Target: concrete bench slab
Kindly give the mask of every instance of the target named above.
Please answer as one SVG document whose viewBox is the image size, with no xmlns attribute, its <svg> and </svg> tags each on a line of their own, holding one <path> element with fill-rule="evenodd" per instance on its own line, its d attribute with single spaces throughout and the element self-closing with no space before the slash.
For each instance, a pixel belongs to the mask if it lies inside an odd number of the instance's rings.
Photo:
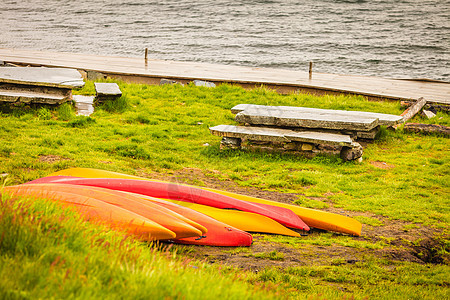
<svg viewBox="0 0 450 300">
<path fill-rule="evenodd" d="M 90 116 L 94 111 L 93 102 L 94 104 L 94 96 L 77 95 L 73 95 L 73 101 L 75 102 L 75 106 L 77 111 L 77 115 L 79 115 Z"/>
<path fill-rule="evenodd" d="M 390 126 L 396 125 L 402 121 L 402 117 L 397 115 L 387 114 L 368 112 L 356 111 L 334 110 L 323 109 L 302 107 L 282 106 L 271 106 L 248 104 L 239 104 L 231 109 L 232 113 L 237 114 L 248 109 L 264 109 L 268 111 L 271 110 L 283 110 L 300 112 L 311 113 L 328 113 L 336 115 L 349 116 L 359 116 L 369 118 L 377 118 L 379 125 Z"/>
<path fill-rule="evenodd" d="M 209 127 L 211 134 L 224 137 L 228 137 L 246 139 L 255 141 L 276 142 L 303 142 L 315 144 L 327 144 L 331 145 L 353 147 L 354 143 L 350 137 L 350 136 L 339 134 L 327 133 L 312 131 L 296 131 L 285 129 L 246 126 L 222 125 L 217 125 L 219 126 Z"/>
<path fill-rule="evenodd" d="M 116 83 L 94 83 L 96 92 L 96 101 L 99 102 L 103 102 L 107 100 L 114 100 L 122 96 L 122 93 L 119 87 Z"/>
<path fill-rule="evenodd" d="M 66 96 L 62 95 L 43 93 L 29 91 L 25 91 L 9 90 L 0 89 L 0 101 L 6 102 L 17 103 L 29 103 L 54 104 L 60 104 L 65 102 L 68 100 Z"/>
<path fill-rule="evenodd" d="M 331 113 L 328 111 L 302 111 L 279 109 L 251 108 L 247 108 L 236 115 L 235 120 L 240 123 L 248 123 L 252 125 L 261 125 L 281 127 L 291 127 L 314 128 L 340 130 L 363 131 L 369 131 L 378 126 L 378 118 L 348 115 L 342 115 Z"/>
<path fill-rule="evenodd" d="M 9 83 L 23 85 L 45 86 L 69 89 L 84 87 L 84 82 L 80 73 L 76 69 L 58 68 L 28 67 L 2 67 L 0 70 L 0 83 Z"/>
</svg>

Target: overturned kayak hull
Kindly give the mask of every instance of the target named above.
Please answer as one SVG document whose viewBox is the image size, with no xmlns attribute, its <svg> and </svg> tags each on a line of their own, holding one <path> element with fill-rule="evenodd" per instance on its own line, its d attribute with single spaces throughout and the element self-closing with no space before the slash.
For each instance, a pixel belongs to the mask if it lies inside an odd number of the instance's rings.
<svg viewBox="0 0 450 300">
<path fill-rule="evenodd" d="M 147 241 L 172 239 L 176 237 L 175 233 L 155 222 L 151 220 L 122 208 L 88 196 L 59 191 L 54 190 L 45 186 L 37 185 L 21 185 L 19 186 L 7 186 L 3 190 L 13 196 L 21 196 L 41 198 L 55 201 L 66 207 L 72 208 L 79 213 L 87 220 L 103 224 L 108 226 L 113 229 L 124 230 Z"/>
<path fill-rule="evenodd" d="M 227 196 L 193 187 L 157 181 L 150 181 L 130 179 L 106 178 L 79 178 L 67 176 L 50 176 L 34 180 L 29 183 L 59 183 L 100 187 L 104 188 L 141 194 L 158 198 L 189 202 L 199 204 L 225 209 L 234 209 L 259 214 L 270 218 L 288 227 L 309 231 L 309 228 L 297 215 L 290 210 L 285 208 L 264 204 L 254 203 L 244 201 Z"/>
<path fill-rule="evenodd" d="M 262 203 L 290 209 L 302 219 L 305 223 L 311 227 L 331 231 L 332 231 L 359 236 L 361 235 L 362 225 L 359 221 L 349 217 L 313 209 L 292 205 L 277 202 L 238 194 L 214 189 L 199 187 L 202 189 L 228 196 L 244 201 L 248 201 L 256 203 Z M 91 178 L 119 178 L 153 181 L 156 181 L 154 180 L 135 176 L 102 170 L 89 168 L 69 168 L 49 175 L 51 176 L 69 176 Z"/>
<path fill-rule="evenodd" d="M 251 246 L 253 240 L 252 235 L 244 231 L 222 222 L 202 213 L 184 206 L 165 200 L 143 195 L 133 193 L 133 195 L 139 197 L 143 200 L 152 202 L 167 208 L 188 218 L 205 227 L 208 231 L 200 238 L 195 238 L 173 239 L 172 242 L 176 243 L 197 245 L 210 246 L 223 246 L 228 247 L 247 246 Z"/>
<path fill-rule="evenodd" d="M 218 209 L 213 207 L 185 202 L 181 201 L 167 200 L 172 202 L 189 208 L 202 213 L 222 222 L 230 225 L 244 231 L 250 232 L 275 234 L 299 237 L 301 234 L 289 229 L 275 221 L 267 217 L 252 213 L 234 210 Z"/>
<path fill-rule="evenodd" d="M 62 184 L 38 184 L 42 187 L 49 191 L 64 192 L 91 197 L 109 204 L 114 205 L 149 219 L 170 230 L 176 234 L 175 238 L 198 237 L 203 235 L 206 231 L 200 231 L 197 227 L 205 228 L 198 224 L 194 227 L 186 222 L 188 219 L 181 215 L 177 214 L 170 210 L 150 202 L 146 202 L 138 197 L 122 192 L 102 188 L 86 186 Z"/>
</svg>

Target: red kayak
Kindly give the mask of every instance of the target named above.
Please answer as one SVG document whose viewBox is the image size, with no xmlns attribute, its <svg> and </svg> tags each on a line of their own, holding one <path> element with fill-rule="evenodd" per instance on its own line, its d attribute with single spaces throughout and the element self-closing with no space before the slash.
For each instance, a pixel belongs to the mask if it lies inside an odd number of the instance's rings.
<svg viewBox="0 0 450 300">
<path fill-rule="evenodd" d="M 176 200 L 206 205 L 223 209 L 235 209 L 248 212 L 256 213 L 270 218 L 288 227 L 309 231 L 309 228 L 295 213 L 288 209 L 265 204 L 253 203 L 240 200 L 227 196 L 193 187 L 163 182 L 148 181 L 128 179 L 106 178 L 82 178 L 67 176 L 51 176 L 34 180 L 28 183 L 60 183 L 100 187 L 141 194 L 158 198 Z"/>
<path fill-rule="evenodd" d="M 190 219 L 206 227 L 208 231 L 200 238 L 196 238 L 192 237 L 190 238 L 174 239 L 173 242 L 177 243 L 186 244 L 212 246 L 219 246 L 234 247 L 251 246 L 252 242 L 252 235 L 246 232 L 219 221 L 202 213 L 196 211 L 167 201 L 143 195 L 141 195 L 143 199 L 157 203 Z"/>
</svg>

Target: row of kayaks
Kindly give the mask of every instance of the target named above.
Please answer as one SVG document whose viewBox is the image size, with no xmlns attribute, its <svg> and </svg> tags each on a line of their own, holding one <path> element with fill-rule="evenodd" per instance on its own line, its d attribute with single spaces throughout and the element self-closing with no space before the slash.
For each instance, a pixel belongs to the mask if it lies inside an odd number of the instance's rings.
<svg viewBox="0 0 450 300">
<path fill-rule="evenodd" d="M 100 222 L 114 229 L 125 231 L 148 241 L 159 240 L 185 244 L 220 246 L 249 246 L 252 242 L 251 232 L 266 233 L 293 236 L 300 236 L 299 232 L 306 231 L 315 228 L 354 235 L 361 235 L 361 223 L 349 217 L 317 210 L 212 189 L 153 180 L 124 174 L 89 168 L 73 168 L 63 170 L 21 185 L 4 187 L 5 191 L 14 196 L 27 196 L 44 198 L 60 202 L 62 205 L 72 207 L 88 220 Z"/>
</svg>

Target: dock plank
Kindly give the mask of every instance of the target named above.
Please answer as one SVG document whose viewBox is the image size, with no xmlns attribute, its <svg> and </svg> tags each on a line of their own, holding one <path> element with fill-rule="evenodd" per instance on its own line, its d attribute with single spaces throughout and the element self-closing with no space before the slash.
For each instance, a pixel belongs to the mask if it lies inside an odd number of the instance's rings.
<svg viewBox="0 0 450 300">
<path fill-rule="evenodd" d="M 422 96 L 429 102 L 450 105 L 450 83 L 440 82 L 405 80 L 391 79 L 363 76 L 316 73 L 309 80 L 309 73 L 301 71 L 267 68 L 244 67 L 192 62 L 179 62 L 150 59 L 146 62 L 143 58 L 114 57 L 67 53 L 59 53 L 44 51 L 9 49 L 0 49 L 0 59 L 7 62 L 22 64 L 28 64 L 60 67 L 94 71 L 111 74 L 120 74 L 136 76 L 191 80 L 198 79 L 220 83 L 220 82 L 257 85 L 264 84 L 271 86 L 286 87 L 292 90 L 299 89 L 307 89 L 326 92 L 348 93 L 362 95 L 370 97 L 383 98 L 399 100 L 416 100 Z"/>
</svg>

